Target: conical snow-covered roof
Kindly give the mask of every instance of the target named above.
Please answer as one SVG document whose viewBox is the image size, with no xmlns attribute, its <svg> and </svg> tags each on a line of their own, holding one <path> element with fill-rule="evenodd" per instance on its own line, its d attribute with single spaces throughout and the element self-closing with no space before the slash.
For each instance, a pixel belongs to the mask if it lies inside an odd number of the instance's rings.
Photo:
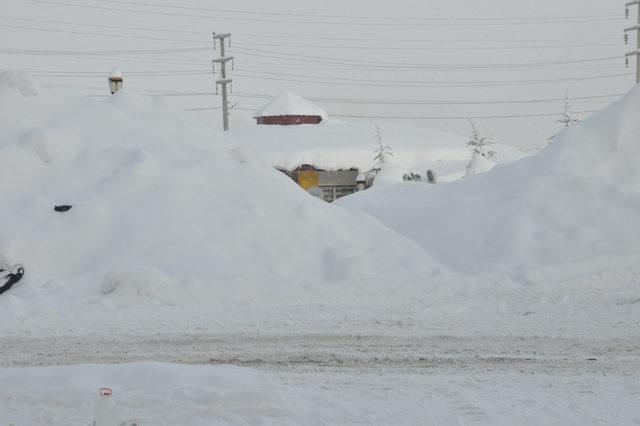
<svg viewBox="0 0 640 426">
<path fill-rule="evenodd" d="M 256 117 L 293 116 L 319 116 L 326 120 L 328 114 L 321 108 L 300 97 L 300 96 L 290 92 L 284 92 L 271 101 L 256 113 Z"/>
</svg>

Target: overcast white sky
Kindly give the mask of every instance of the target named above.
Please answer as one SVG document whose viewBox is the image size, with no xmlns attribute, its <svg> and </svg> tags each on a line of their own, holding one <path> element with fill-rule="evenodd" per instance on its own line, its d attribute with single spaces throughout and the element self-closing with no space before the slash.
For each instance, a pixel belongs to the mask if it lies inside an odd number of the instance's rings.
<svg viewBox="0 0 640 426">
<path fill-rule="evenodd" d="M 288 89 L 317 102 L 333 116 L 415 117 L 411 119 L 375 118 L 370 121 L 401 123 L 435 128 L 467 134 L 467 121 L 443 117 L 484 117 L 560 113 L 565 89 L 572 98 L 595 97 L 573 101 L 574 111 L 600 110 L 634 85 L 634 67 L 624 67 L 623 28 L 637 19 L 635 9 L 629 22 L 624 20 L 624 1 L 610 0 L 462 1 L 300 0 L 171 1 L 167 0 L 4 0 L 0 18 L 0 69 L 30 70 L 38 82 L 75 87 L 88 95 L 107 94 L 106 75 L 117 65 L 125 75 L 127 89 L 145 93 L 168 93 L 167 102 L 181 109 L 219 107 L 221 98 L 214 96 L 210 62 L 213 57 L 211 31 L 233 33 L 231 54 L 236 58 L 232 102 L 238 106 L 232 117 L 232 126 L 253 125 L 251 109 L 260 108 L 269 97 Z M 530 147 L 543 142 L 558 129 L 557 117 L 523 117 L 519 118 L 479 118 L 475 120 L 483 132 L 504 143 Z M 207 120 L 220 122 L 220 110 L 192 112 Z"/>
</svg>

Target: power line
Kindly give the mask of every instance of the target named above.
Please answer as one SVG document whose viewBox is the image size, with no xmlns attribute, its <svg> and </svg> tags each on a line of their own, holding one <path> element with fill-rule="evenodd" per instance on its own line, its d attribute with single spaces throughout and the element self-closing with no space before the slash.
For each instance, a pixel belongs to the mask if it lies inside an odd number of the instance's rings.
<svg viewBox="0 0 640 426">
<path fill-rule="evenodd" d="M 542 42 L 546 43 L 559 42 L 574 42 L 597 41 L 620 41 L 619 37 L 581 38 L 528 39 L 520 39 L 516 38 L 504 39 L 489 39 L 485 38 L 465 39 L 435 39 L 431 38 L 419 39 L 414 38 L 408 39 L 364 37 L 338 37 L 332 36 L 276 35 L 265 34 L 239 33 L 238 37 L 277 39 L 312 40 L 347 41 L 367 41 L 374 42 L 383 41 L 406 42 L 423 42 L 446 43 L 471 42 L 483 44 L 489 42 L 512 43 L 531 43 Z"/>
<path fill-rule="evenodd" d="M 547 113 L 525 114 L 502 115 L 466 116 L 386 116 L 364 115 L 355 115 L 335 114 L 329 113 L 329 117 L 364 119 L 406 120 L 453 120 L 484 119 L 510 119 L 525 118 L 548 117 L 552 117 L 560 115 L 559 113 Z M 202 111 L 219 109 L 219 107 L 205 107 L 201 108 L 189 108 L 185 111 Z M 589 110 L 585 111 L 576 111 L 575 114 L 589 114 L 599 112 L 596 110 Z M 242 108 L 236 108 L 234 109 L 245 111 L 258 111 L 258 109 Z"/>
<path fill-rule="evenodd" d="M 560 44 L 536 45 L 502 46 L 397 46 L 352 46 L 318 45 L 291 44 L 273 43 L 241 42 L 239 46 L 268 46 L 298 48 L 348 49 L 353 50 L 387 50 L 398 51 L 402 50 L 417 51 L 421 50 L 432 51 L 445 51 L 468 50 L 480 51 L 491 50 L 524 50 L 547 49 L 578 48 L 609 47 L 619 46 L 616 44 L 611 43 L 593 44 L 584 44 L 564 45 Z M 194 43 L 199 44 L 209 43 L 204 40 L 181 39 L 162 37 L 138 35 L 129 35 L 105 33 L 100 33 L 65 29 L 39 28 L 21 25 L 9 24 L 0 23 L 0 27 L 34 31 L 80 35 L 88 35 L 100 37 L 130 39 Z M 110 28 L 136 29 L 130 27 L 104 26 Z M 200 50 L 207 50 L 204 48 L 193 48 L 193 51 Z M 189 51 L 187 48 L 182 51 Z"/>
<path fill-rule="evenodd" d="M 424 63 L 402 63 L 382 62 L 360 59 L 342 58 L 310 55 L 294 54 L 286 52 L 236 47 L 234 48 L 243 52 L 243 54 L 248 56 L 263 57 L 275 59 L 284 59 L 292 61 L 313 62 L 331 64 L 349 64 L 368 65 L 378 67 L 388 67 L 395 68 L 400 67 L 420 69 L 436 69 L 441 68 L 451 69 L 455 68 L 472 69 L 492 69 L 515 68 L 525 68 L 551 66 L 569 64 L 581 64 L 614 60 L 619 60 L 622 58 L 618 56 L 595 58 L 588 58 L 576 60 L 565 60 L 542 62 L 491 64 L 482 65 L 476 64 L 454 64 L 434 63 L 430 64 Z"/>
<path fill-rule="evenodd" d="M 284 44 L 272 43 L 240 42 L 235 44 L 236 49 L 239 46 L 257 46 L 280 47 L 296 48 L 315 49 L 315 48 L 324 49 L 376 50 L 374 51 L 387 50 L 397 51 L 402 50 L 417 51 L 421 50 L 432 51 L 446 51 L 469 50 L 477 51 L 496 50 L 521 50 L 579 48 L 610 47 L 618 47 L 621 45 L 612 43 L 606 44 L 586 44 L 564 45 L 555 44 L 547 45 L 527 45 L 505 46 L 431 46 L 349 46 L 324 45 Z"/>
<path fill-rule="evenodd" d="M 486 100 L 482 101 L 466 100 L 434 100 L 430 101 L 418 100 L 394 99 L 367 99 L 312 97 L 308 97 L 307 99 L 313 102 L 356 104 L 393 105 L 429 105 L 436 106 L 459 105 L 478 105 L 501 104 L 529 104 L 544 103 L 563 102 L 566 98 L 544 98 L 504 100 Z M 600 95 L 590 96 L 574 97 L 568 100 L 573 102 L 583 100 L 602 99 L 620 97 L 624 95 L 622 92 L 617 94 Z M 253 98 L 272 99 L 273 95 L 254 93 L 244 93 L 240 92 L 235 94 L 235 96 Z M 169 96 L 179 96 L 176 94 Z"/>
<path fill-rule="evenodd" d="M 471 88 L 482 87 L 514 86 L 551 84 L 561 82 L 574 82 L 581 81 L 598 80 L 610 78 L 626 77 L 634 74 L 628 73 L 585 77 L 526 81 L 495 81 L 482 83 L 478 82 L 474 83 L 456 84 L 443 84 L 439 83 L 433 84 L 414 84 L 406 85 L 394 83 L 389 84 L 375 83 L 359 83 L 353 82 L 327 81 L 307 80 L 286 78 L 253 76 L 237 72 L 236 75 L 241 77 L 265 80 L 263 79 L 291 82 L 330 86 L 345 86 L 368 87 L 414 88 L 441 88 L 464 87 Z"/>
<path fill-rule="evenodd" d="M 165 12 L 154 10 L 127 9 L 112 7 L 70 3 L 61 1 L 43 0 L 26 0 L 35 3 L 64 6 L 132 13 L 142 14 L 193 18 L 208 19 L 215 19 L 219 21 L 261 22 L 270 23 L 280 23 L 300 25 L 330 25 L 339 26 L 392 27 L 423 26 L 425 23 L 397 22 L 393 22 L 383 21 L 374 23 L 368 22 L 354 22 L 338 21 L 290 20 L 278 19 L 219 16 L 199 14 L 192 14 L 172 12 Z M 474 23 L 475 22 L 456 23 L 455 21 L 445 23 L 435 22 L 429 25 L 446 26 L 515 26 L 528 25 L 580 23 L 587 23 L 605 21 L 613 21 L 617 19 L 611 17 L 595 18 L 587 18 L 575 17 L 575 19 L 527 21 L 515 22 L 496 22 Z"/>
<path fill-rule="evenodd" d="M 487 17 L 459 18 L 439 18 L 409 17 L 380 16 L 346 15 L 307 14 L 288 12 L 254 11 L 230 9 L 195 7 L 162 3 L 157 3 L 137 1 L 107 0 L 95 0 L 93 1 L 112 3 L 150 7 L 160 7 L 184 10 L 209 11 L 221 13 L 232 13 L 265 16 L 280 16 L 295 17 L 318 18 L 343 19 L 374 20 L 395 20 L 427 22 L 442 21 L 495 21 L 560 20 L 591 19 L 615 18 L 620 19 L 620 15 L 597 15 L 575 16 L 541 17 L 507 17 L 491 18 Z"/>
<path fill-rule="evenodd" d="M 236 68 L 238 76 L 251 79 L 260 79 L 303 83 L 332 86 L 381 87 L 426 88 L 476 87 L 516 86 L 527 85 L 540 85 L 564 82 L 588 81 L 631 76 L 631 73 L 623 73 L 574 77 L 528 80 L 438 80 L 434 81 L 416 80 L 368 79 L 362 79 L 339 77 L 327 77 L 316 75 L 309 75 L 285 73 L 275 73 L 264 71 L 253 71 L 240 68 Z M 211 72 L 204 69 L 196 69 L 192 70 L 150 71 L 128 71 L 127 74 L 142 76 L 154 77 L 191 76 L 207 75 Z M 91 78 L 102 75 L 102 72 L 80 71 L 48 71 L 26 70 L 32 74 L 38 76 L 56 78 Z"/>
<path fill-rule="evenodd" d="M 129 50 L 48 50 L 24 49 L 18 48 L 0 47 L 0 52 L 4 53 L 31 54 L 71 55 L 78 56 L 84 55 L 91 56 L 110 54 L 169 54 L 189 52 L 193 52 L 208 51 L 212 49 L 208 48 L 192 48 L 170 49 L 151 49 Z"/>
<path fill-rule="evenodd" d="M 0 19 L 4 19 L 12 21 L 21 21 L 50 24 L 54 24 L 81 26 L 93 28 L 124 29 L 129 30 L 144 31 L 168 33 L 196 34 L 199 35 L 208 35 L 208 33 L 203 31 L 181 30 L 177 30 L 169 28 L 155 28 L 132 26 L 97 24 L 89 24 L 85 22 L 61 21 L 19 17 L 11 16 L 4 16 L 0 15 Z"/>
<path fill-rule="evenodd" d="M 437 117 L 415 116 L 379 116 L 357 115 L 352 115 L 330 114 L 331 117 L 366 119 L 381 119 L 404 120 L 457 120 L 480 119 L 509 119 L 522 118 L 545 117 L 551 117 L 561 115 L 558 113 L 543 113 L 539 114 L 524 114 L 502 115 L 469 116 L 443 116 Z M 590 110 L 586 111 L 575 111 L 574 114 L 589 114 L 599 112 L 596 110 Z"/>
<path fill-rule="evenodd" d="M 509 43 L 549 43 L 572 42 L 601 41 L 619 41 L 618 37 L 582 38 L 556 38 L 534 39 L 519 39 L 515 38 L 505 39 L 488 39 L 484 38 L 466 39 L 442 39 L 424 38 L 396 39 L 368 37 L 348 37 L 289 35 L 239 33 L 233 37 L 280 39 L 346 41 L 366 41 L 370 42 L 391 41 L 400 43 L 413 42 L 423 43 L 427 42 L 440 43 L 480 43 L 484 44 L 488 42 Z M 133 26 L 111 25 L 81 22 L 49 20 L 0 15 L 0 19 L 12 21 L 21 21 L 60 25 L 66 25 L 81 26 L 93 28 L 124 29 L 129 30 L 168 33 L 204 35 L 210 35 L 206 31 L 180 30 L 168 28 L 156 28 Z M 161 38 L 148 38 L 153 40 L 198 42 L 202 40 L 188 40 Z M 121 36 L 117 34 L 89 33 L 82 33 L 82 34 L 106 36 Z M 40 30 L 46 31 L 47 29 L 37 29 L 12 25 L 16 28 Z M 130 35 L 126 38 L 140 38 Z"/>
<path fill-rule="evenodd" d="M 344 98 L 322 97 L 304 97 L 313 102 L 344 104 L 396 105 L 417 106 L 478 105 L 511 104 L 528 104 L 562 102 L 566 100 L 565 98 L 537 98 L 502 100 L 484 100 L 480 101 L 476 100 L 428 100 L 430 101 L 412 99 L 374 98 Z M 217 94 L 211 91 L 201 92 L 186 92 L 174 91 L 170 92 L 152 91 L 156 93 L 147 93 L 143 90 L 137 90 L 141 94 L 159 95 L 167 97 L 187 97 L 210 96 Z M 568 99 L 572 102 L 611 98 L 618 98 L 625 95 L 623 93 L 573 97 Z M 238 92 L 235 92 L 234 96 L 255 99 L 274 99 L 274 94 Z M 89 89 L 102 90 L 102 87 L 83 87 Z M 83 88 L 79 86 L 60 85 L 64 87 L 72 87 Z M 136 72 L 126 72 L 126 74 L 131 74 Z M 104 73 L 99 73 L 99 75 L 104 75 Z"/>
<path fill-rule="evenodd" d="M 89 32 L 70 30 L 53 29 L 37 28 L 17 25 L 5 24 L 0 24 L 0 27 L 34 31 L 69 34 L 80 35 L 87 35 L 110 38 L 133 39 L 163 41 L 178 42 L 201 43 L 209 43 L 203 40 L 174 39 L 162 37 L 145 36 L 137 35 L 106 34 L 102 33 Z"/>
<path fill-rule="evenodd" d="M 303 74 L 279 73 L 264 71 L 253 71 L 244 69 L 240 67 L 235 71 L 258 75 L 275 76 L 292 77 L 321 80 L 328 80 L 327 83 L 334 83 L 336 80 L 350 83 L 354 85 L 363 85 L 366 83 L 382 83 L 428 85 L 453 84 L 465 85 L 488 84 L 526 84 L 556 82 L 589 80 L 619 77 L 628 75 L 627 73 L 603 75 L 576 77 L 571 77 L 552 79 L 520 80 L 493 80 L 489 81 L 475 80 L 459 81 L 461 80 L 446 80 L 442 81 L 426 80 L 407 80 L 375 79 L 350 78 L 340 77 L 327 77 L 315 75 Z"/>
</svg>

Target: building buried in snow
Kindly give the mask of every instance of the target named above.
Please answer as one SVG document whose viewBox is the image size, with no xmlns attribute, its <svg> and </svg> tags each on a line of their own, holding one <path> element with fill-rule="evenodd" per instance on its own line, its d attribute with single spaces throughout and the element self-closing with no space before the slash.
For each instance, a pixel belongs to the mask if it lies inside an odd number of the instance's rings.
<svg viewBox="0 0 640 426">
<path fill-rule="evenodd" d="M 276 168 L 288 176 L 305 190 L 311 194 L 328 202 L 332 202 L 342 197 L 364 189 L 371 185 L 372 179 L 356 167 L 342 168 L 338 169 L 327 167 L 320 162 L 311 164 L 303 163 L 294 168 L 286 168 L 275 164 Z M 324 110 L 295 94 L 290 92 L 284 92 L 271 101 L 255 114 L 258 125 L 269 125 L 286 126 L 306 124 L 318 124 L 329 117 Z M 322 128 L 311 128 L 307 129 L 299 128 L 298 130 L 315 133 Z M 269 133 L 273 131 L 279 133 L 276 128 L 271 128 Z"/>
<path fill-rule="evenodd" d="M 296 182 L 298 185 L 311 194 L 318 196 L 328 202 L 332 202 L 344 196 L 349 195 L 360 190 L 364 190 L 367 184 L 366 177 L 357 168 L 333 170 L 325 170 L 309 164 L 304 164 L 292 170 L 288 170 L 280 167 L 275 167 Z"/>
<path fill-rule="evenodd" d="M 284 92 L 270 102 L 257 112 L 255 116 L 258 125 L 284 125 L 318 124 L 323 120 L 327 118 L 326 112 L 319 107 L 291 92 Z"/>
</svg>

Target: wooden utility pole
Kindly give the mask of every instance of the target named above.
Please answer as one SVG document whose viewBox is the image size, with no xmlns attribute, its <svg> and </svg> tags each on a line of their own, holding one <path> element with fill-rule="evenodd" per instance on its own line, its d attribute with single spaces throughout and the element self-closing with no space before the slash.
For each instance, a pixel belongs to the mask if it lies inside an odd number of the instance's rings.
<svg viewBox="0 0 640 426">
<path fill-rule="evenodd" d="M 218 86 L 221 86 L 222 98 L 223 124 L 223 130 L 228 132 L 229 128 L 228 117 L 229 113 L 228 90 L 227 86 L 232 84 L 232 80 L 227 78 L 226 71 L 226 65 L 228 61 L 233 61 L 233 57 L 229 57 L 225 56 L 225 39 L 229 38 L 229 46 L 231 34 L 226 33 L 220 34 L 213 33 L 214 45 L 214 51 L 215 49 L 215 43 L 219 41 L 220 57 L 212 61 L 214 75 L 215 73 L 215 65 L 216 63 L 220 64 L 220 79 L 215 81 L 216 87 L 216 93 L 218 93 Z"/>
<path fill-rule="evenodd" d="M 636 56 L 637 61 L 636 66 L 636 83 L 640 83 L 640 0 L 634 0 L 626 3 L 626 16 L 628 20 L 629 14 L 629 8 L 634 5 L 639 5 L 638 18 L 638 24 L 634 26 L 625 29 L 625 41 L 629 42 L 628 41 L 628 32 L 636 31 L 637 35 L 637 39 L 636 50 L 626 53 L 627 61 L 630 56 Z"/>
</svg>

